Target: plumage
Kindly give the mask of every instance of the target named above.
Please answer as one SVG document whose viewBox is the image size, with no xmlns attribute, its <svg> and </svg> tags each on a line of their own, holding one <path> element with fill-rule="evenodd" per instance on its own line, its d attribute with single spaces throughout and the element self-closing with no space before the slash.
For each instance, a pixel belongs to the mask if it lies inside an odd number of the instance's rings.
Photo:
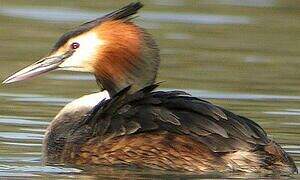
<svg viewBox="0 0 300 180">
<path fill-rule="evenodd" d="M 146 120 L 151 121 L 159 126 L 159 130 L 175 131 L 177 133 L 192 133 L 188 127 L 189 126 L 197 127 L 199 129 L 218 135 L 218 137 L 214 137 L 214 139 L 226 139 L 229 137 L 239 139 L 241 134 L 249 128 L 254 135 L 248 138 L 254 139 L 262 144 L 270 142 L 269 141 L 264 131 L 258 126 L 254 126 L 252 121 L 240 118 L 241 119 L 233 119 L 236 117 L 227 111 L 226 119 L 215 119 L 214 113 L 206 113 L 210 110 L 194 112 L 194 106 L 201 107 L 214 106 L 214 105 L 197 98 L 193 98 L 193 101 L 187 101 L 191 96 L 185 96 L 177 95 L 178 93 L 171 92 L 165 97 L 166 92 L 154 92 L 153 94 L 147 90 L 144 89 L 136 93 L 141 97 L 137 99 L 135 94 L 127 96 L 126 95 L 122 95 L 125 91 L 120 92 L 116 97 L 102 104 L 100 109 L 96 114 L 100 114 L 102 116 L 95 116 L 95 114 L 91 114 L 87 123 L 97 127 L 103 122 L 98 119 L 115 118 L 119 120 L 117 121 L 111 121 L 110 128 L 114 126 L 114 122 L 120 126 L 119 122 L 127 123 L 126 120 L 133 116 L 137 123 L 142 124 L 144 123 L 143 115 L 152 117 Z M 149 103 L 143 104 L 144 98 L 149 99 L 158 99 L 162 102 L 159 104 L 151 104 Z M 123 106 L 128 105 L 132 108 L 125 113 L 119 113 L 118 112 L 120 108 L 120 103 Z M 189 132 L 185 132 L 181 130 L 182 126 L 189 130 Z M 224 121 L 221 125 L 215 122 Z M 143 129 L 139 132 L 147 131 L 147 129 Z M 135 113 L 130 113 L 133 108 Z M 226 127 L 238 127 L 235 129 Z M 98 132 L 95 134 L 106 134 Z M 125 114 L 127 113 L 132 115 L 129 116 Z M 119 102 L 121 98 L 123 102 Z M 185 102 L 186 106 L 182 106 Z M 218 108 L 216 105 L 214 109 Z M 92 129 L 98 129 L 93 127 L 92 127 Z M 140 95 L 144 92 L 143 96 Z M 127 88 L 123 90 L 129 90 Z M 213 139 L 213 136 L 209 137 Z M 236 147 L 238 151 L 239 147 Z"/>
<path fill-rule="evenodd" d="M 293 161 L 288 154 L 284 152 L 278 144 L 268 138 L 264 130 L 251 120 L 236 115 L 229 111 L 223 109 L 208 102 L 177 91 L 164 92 L 162 91 L 152 91 L 159 85 L 153 84 L 133 94 L 127 94 L 130 90 L 130 85 L 121 91 L 109 100 L 102 101 L 90 111 L 84 120 L 74 121 L 74 126 L 78 127 L 75 132 L 69 134 L 65 134 L 66 140 L 69 137 L 78 137 L 75 144 L 69 142 L 66 148 L 77 152 L 73 157 L 67 156 L 57 160 L 79 164 L 87 163 L 91 156 L 96 157 L 89 164 L 104 164 L 108 165 L 127 164 L 134 158 L 130 154 L 136 152 L 135 158 L 139 158 L 140 166 L 163 169 L 178 170 L 183 166 L 179 163 L 186 163 L 185 156 L 193 151 L 197 148 L 205 154 L 201 158 L 200 154 L 194 154 L 189 158 L 199 158 L 205 163 L 209 163 L 209 170 L 230 171 L 238 170 L 245 171 L 265 172 L 269 171 L 276 172 L 296 172 L 297 170 Z M 174 150 L 182 152 L 184 157 L 170 157 L 172 163 L 179 162 L 171 167 L 159 161 L 160 156 L 154 157 L 155 161 L 149 162 L 148 154 L 156 149 L 157 143 L 164 143 L 163 148 L 173 146 L 170 150 Z M 126 141 L 136 141 L 150 139 L 156 144 L 151 145 L 147 145 L 147 142 L 142 143 L 140 148 L 145 148 L 139 154 L 135 144 L 140 144 Z M 195 164 L 189 165 L 190 171 L 196 170 L 205 169 L 203 164 L 199 164 L 199 160 L 195 160 Z M 184 150 L 182 146 L 189 146 L 187 142 L 176 142 L 179 137 L 191 142 L 195 147 L 190 147 Z M 214 111 L 221 112 L 226 118 L 216 117 Z M 166 159 L 171 154 L 167 149 L 161 149 L 158 151 L 165 151 Z M 115 160 L 111 156 L 120 153 L 124 153 Z M 201 107 L 206 111 L 195 111 L 194 107 Z M 93 153 L 85 150 L 87 148 L 93 149 Z M 83 137 L 81 133 L 82 131 L 86 132 Z M 105 147 L 105 152 L 100 151 Z M 81 156 L 84 150 L 85 156 Z M 218 161 L 223 163 L 212 163 Z M 126 154 L 127 150 L 131 152 Z"/>
<path fill-rule="evenodd" d="M 197 173 L 216 172 L 238 172 L 296 173 L 297 169 L 291 157 L 275 142 L 269 138 L 264 130 L 252 120 L 242 117 L 209 102 L 190 95 L 182 91 L 154 91 L 160 85 L 155 83 L 156 77 L 160 62 L 159 49 L 152 36 L 142 28 L 134 24 L 131 20 L 137 12 L 143 5 L 137 1 L 118 10 L 86 23 L 63 35 L 58 41 L 49 55 L 41 60 L 11 76 L 3 83 L 9 83 L 23 80 L 56 69 L 60 69 L 91 72 L 95 77 L 99 87 L 108 91 L 104 99 L 93 95 L 76 100 L 62 109 L 47 128 L 43 145 L 43 160 L 47 164 L 98 165 L 120 165 L 159 169 L 163 170 L 190 171 Z"/>
</svg>

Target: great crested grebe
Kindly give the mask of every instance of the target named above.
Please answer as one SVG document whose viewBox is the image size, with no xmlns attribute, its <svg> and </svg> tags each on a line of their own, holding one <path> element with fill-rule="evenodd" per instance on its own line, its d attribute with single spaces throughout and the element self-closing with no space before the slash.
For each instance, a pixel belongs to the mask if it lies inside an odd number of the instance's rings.
<svg viewBox="0 0 300 180">
<path fill-rule="evenodd" d="M 97 81 L 108 93 L 103 95 L 108 99 L 103 101 L 101 93 L 86 96 L 71 103 L 62 109 L 47 128 L 43 146 L 44 161 L 48 164 L 103 165 L 124 165 L 165 170 L 188 171 L 199 173 L 214 171 L 223 172 L 232 172 L 236 171 L 247 172 L 296 173 L 297 169 L 291 157 L 275 142 L 267 137 L 266 133 L 261 127 L 251 120 L 233 113 L 223 108 L 187 94 L 181 91 L 152 91 L 159 86 L 154 83 L 159 65 L 159 50 L 154 40 L 146 31 L 132 22 L 133 16 L 143 5 L 138 2 L 126 6 L 105 16 L 83 24 L 77 28 L 63 35 L 54 46 L 49 55 L 8 78 L 2 83 L 10 83 L 23 80 L 43 73 L 58 69 L 89 72 L 95 75 Z"/>
</svg>

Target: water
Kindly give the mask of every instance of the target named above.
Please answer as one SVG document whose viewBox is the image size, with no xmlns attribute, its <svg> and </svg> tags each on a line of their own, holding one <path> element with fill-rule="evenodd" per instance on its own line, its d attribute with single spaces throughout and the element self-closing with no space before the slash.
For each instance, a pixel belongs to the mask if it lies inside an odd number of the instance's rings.
<svg viewBox="0 0 300 180">
<path fill-rule="evenodd" d="M 192 0 L 144 0 L 146 6 L 136 21 L 151 32 L 157 40 L 161 48 L 162 64 L 159 73 L 158 80 L 165 80 L 161 88 L 166 89 L 184 89 L 196 96 L 202 97 L 227 108 L 237 113 L 253 119 L 261 125 L 269 134 L 271 138 L 279 142 L 293 157 L 299 168 L 300 164 L 300 93 L 299 88 L 300 46 L 300 2 L 291 0 L 204 0 L 200 1 Z M 0 176 L 5 176 L 13 178 L 37 177 L 44 178 L 85 178 L 100 177 L 155 178 L 196 177 L 192 175 L 168 172 L 114 168 L 108 167 L 83 169 L 76 167 L 50 167 L 41 165 L 41 145 L 45 129 L 57 112 L 68 102 L 85 94 L 97 92 L 97 87 L 92 76 L 87 74 L 60 72 L 54 72 L 47 75 L 28 81 L 0 87 Z M 130 1 L 97 1 L 93 0 L 79 1 L 58 1 L 54 0 L 36 1 L 0 0 L 0 62 L 1 80 L 17 70 L 33 62 L 47 53 L 60 34 L 82 22 L 97 17 Z M 259 177 L 255 175 L 217 175 L 201 176 L 206 178 L 219 177 Z"/>
</svg>

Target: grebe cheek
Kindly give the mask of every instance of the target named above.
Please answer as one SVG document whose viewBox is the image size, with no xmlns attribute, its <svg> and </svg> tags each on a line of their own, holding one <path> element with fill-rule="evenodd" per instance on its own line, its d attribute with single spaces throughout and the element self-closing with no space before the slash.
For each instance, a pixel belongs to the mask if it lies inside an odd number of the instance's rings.
<svg viewBox="0 0 300 180">
<path fill-rule="evenodd" d="M 63 62 L 59 67 L 64 70 L 78 71 L 89 72 L 93 72 L 93 67 L 94 61 L 98 61 L 98 54 L 100 50 L 101 52 L 101 47 L 105 44 L 104 41 L 99 38 L 96 32 L 88 32 L 83 34 L 78 37 L 71 39 L 70 39 L 68 43 L 70 47 L 74 48 L 75 45 L 76 49 L 74 49 L 74 54 Z"/>
</svg>

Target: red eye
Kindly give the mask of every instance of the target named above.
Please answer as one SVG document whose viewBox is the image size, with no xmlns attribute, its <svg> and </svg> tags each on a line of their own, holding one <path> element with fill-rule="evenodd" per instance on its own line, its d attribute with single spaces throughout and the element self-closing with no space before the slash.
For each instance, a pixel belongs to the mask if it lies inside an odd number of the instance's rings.
<svg viewBox="0 0 300 180">
<path fill-rule="evenodd" d="M 71 48 L 74 49 L 76 49 L 80 47 L 80 44 L 76 42 L 75 42 L 71 44 Z"/>
</svg>

